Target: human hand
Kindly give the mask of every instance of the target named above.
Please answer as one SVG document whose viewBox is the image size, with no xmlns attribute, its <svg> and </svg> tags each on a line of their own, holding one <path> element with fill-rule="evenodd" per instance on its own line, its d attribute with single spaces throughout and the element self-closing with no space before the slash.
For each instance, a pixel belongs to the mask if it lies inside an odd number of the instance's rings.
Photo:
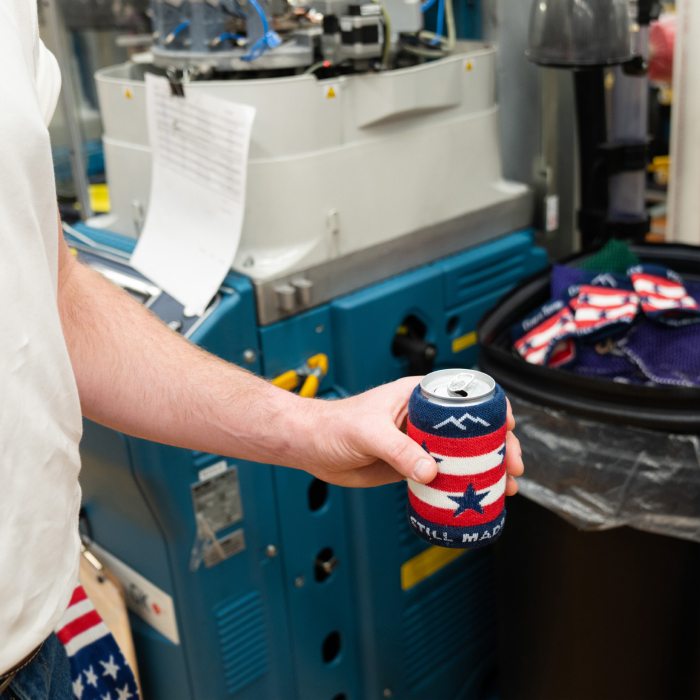
<svg viewBox="0 0 700 700">
<path fill-rule="evenodd" d="M 422 448 L 400 429 L 405 425 L 409 398 L 421 377 L 408 377 L 378 387 L 350 398 L 331 401 L 314 401 L 307 404 L 312 413 L 314 424 L 323 428 L 317 429 L 312 462 L 305 468 L 320 479 L 338 485 L 353 487 L 365 487 L 381 485 L 409 478 L 428 484 L 437 475 L 437 464 Z M 516 479 L 524 470 L 519 442 L 512 432 L 515 422 L 508 402 L 506 446 L 507 495 L 514 495 L 518 489 Z"/>
</svg>

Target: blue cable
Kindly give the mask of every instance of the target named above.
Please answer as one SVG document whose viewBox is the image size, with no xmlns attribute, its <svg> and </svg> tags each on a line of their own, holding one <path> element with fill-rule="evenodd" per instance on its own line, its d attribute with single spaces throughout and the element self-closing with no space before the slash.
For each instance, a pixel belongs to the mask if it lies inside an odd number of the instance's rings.
<svg viewBox="0 0 700 700">
<path fill-rule="evenodd" d="M 437 17 L 436 25 L 435 38 L 431 43 L 439 44 L 439 37 L 443 37 L 443 30 L 445 10 L 445 0 L 438 0 Z"/>
<path fill-rule="evenodd" d="M 217 38 L 219 42 L 228 41 L 226 40 L 237 41 L 245 38 L 243 35 L 230 32 L 222 32 Z"/>
<path fill-rule="evenodd" d="M 247 54 L 242 57 L 242 60 L 250 62 L 258 58 L 269 49 L 273 49 L 282 44 L 281 39 L 277 33 L 273 31 L 269 31 L 256 41 L 250 48 Z"/>
<path fill-rule="evenodd" d="M 167 37 L 172 37 L 171 41 L 175 39 L 180 33 L 189 27 L 190 23 L 190 20 L 184 20 L 167 35 Z"/>
<path fill-rule="evenodd" d="M 252 61 L 260 57 L 263 53 L 269 49 L 273 49 L 282 44 L 281 38 L 275 31 L 270 29 L 267 17 L 263 9 L 257 0 L 250 0 L 250 3 L 258 15 L 262 23 L 263 32 L 263 36 L 256 41 L 249 49 L 248 53 L 241 59 L 247 61 Z"/>
<path fill-rule="evenodd" d="M 267 34 L 269 30 L 269 26 L 267 17 L 264 11 L 260 5 L 257 0 L 250 0 L 251 4 L 259 16 L 262 22 L 263 26 L 263 33 Z"/>
<path fill-rule="evenodd" d="M 431 9 L 434 4 L 435 4 L 436 0 L 424 0 L 426 1 L 422 3 L 421 7 L 421 11 L 424 13 Z"/>
</svg>

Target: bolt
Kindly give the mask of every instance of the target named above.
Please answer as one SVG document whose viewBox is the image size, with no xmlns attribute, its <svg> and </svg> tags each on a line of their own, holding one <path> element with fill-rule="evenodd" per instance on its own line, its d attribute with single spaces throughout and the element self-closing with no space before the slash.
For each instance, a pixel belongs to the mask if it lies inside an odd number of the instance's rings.
<svg viewBox="0 0 700 700">
<path fill-rule="evenodd" d="M 278 552 L 278 551 L 277 547 L 273 544 L 268 544 L 265 550 L 266 555 L 270 558 L 273 558 L 277 556 Z"/>
<path fill-rule="evenodd" d="M 294 584 L 296 588 L 302 588 L 305 584 L 305 580 L 303 576 L 297 576 L 294 581 Z"/>
<path fill-rule="evenodd" d="M 243 358 L 246 363 L 251 364 L 255 362 L 257 358 L 255 351 L 251 349 L 246 349 L 243 353 Z"/>
<path fill-rule="evenodd" d="M 315 332 L 318 334 L 320 334 L 324 332 L 325 328 L 323 324 L 320 324 L 315 327 Z"/>
</svg>

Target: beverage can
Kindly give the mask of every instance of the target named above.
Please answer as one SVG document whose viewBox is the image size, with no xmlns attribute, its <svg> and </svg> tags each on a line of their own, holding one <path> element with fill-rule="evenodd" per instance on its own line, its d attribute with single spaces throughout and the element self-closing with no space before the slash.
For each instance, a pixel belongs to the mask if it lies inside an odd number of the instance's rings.
<svg viewBox="0 0 700 700">
<path fill-rule="evenodd" d="M 418 536 L 435 545 L 457 548 L 476 548 L 492 543 L 501 535 L 505 522 L 505 447 L 507 406 L 504 391 L 490 376 L 480 371 L 467 369 L 445 369 L 426 375 L 412 393 L 408 409 L 407 434 L 421 445 L 438 463 L 438 475 L 429 485 L 408 479 L 408 517 L 410 526 Z"/>
</svg>

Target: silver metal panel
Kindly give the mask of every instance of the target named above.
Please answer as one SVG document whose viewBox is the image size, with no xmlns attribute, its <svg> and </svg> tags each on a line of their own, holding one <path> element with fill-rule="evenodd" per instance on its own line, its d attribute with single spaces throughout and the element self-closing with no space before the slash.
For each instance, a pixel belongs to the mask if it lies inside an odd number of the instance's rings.
<svg viewBox="0 0 700 700">
<path fill-rule="evenodd" d="M 542 242 L 553 257 L 561 257 L 573 251 L 577 245 L 576 217 L 577 199 L 577 147 L 575 107 L 571 72 L 540 68 L 528 61 L 525 55 L 530 13 L 533 0 L 483 0 L 484 37 L 496 45 L 498 52 L 497 81 L 501 140 L 504 178 L 527 183 L 535 192 L 535 226 L 544 229 L 544 200 L 547 195 L 557 195 L 559 203 L 559 224 L 556 230 L 542 233 Z"/>
<path fill-rule="evenodd" d="M 291 287 L 299 274 L 255 284 L 259 324 L 266 325 L 393 275 L 403 272 L 432 260 L 449 255 L 531 224 L 533 201 L 531 191 L 526 191 L 512 200 L 472 212 L 465 216 L 408 235 L 403 237 L 305 270 L 302 275 L 311 285 L 309 293 L 311 303 L 307 308 L 297 303 L 292 307 L 280 303 L 279 289 L 287 284 Z"/>
</svg>

